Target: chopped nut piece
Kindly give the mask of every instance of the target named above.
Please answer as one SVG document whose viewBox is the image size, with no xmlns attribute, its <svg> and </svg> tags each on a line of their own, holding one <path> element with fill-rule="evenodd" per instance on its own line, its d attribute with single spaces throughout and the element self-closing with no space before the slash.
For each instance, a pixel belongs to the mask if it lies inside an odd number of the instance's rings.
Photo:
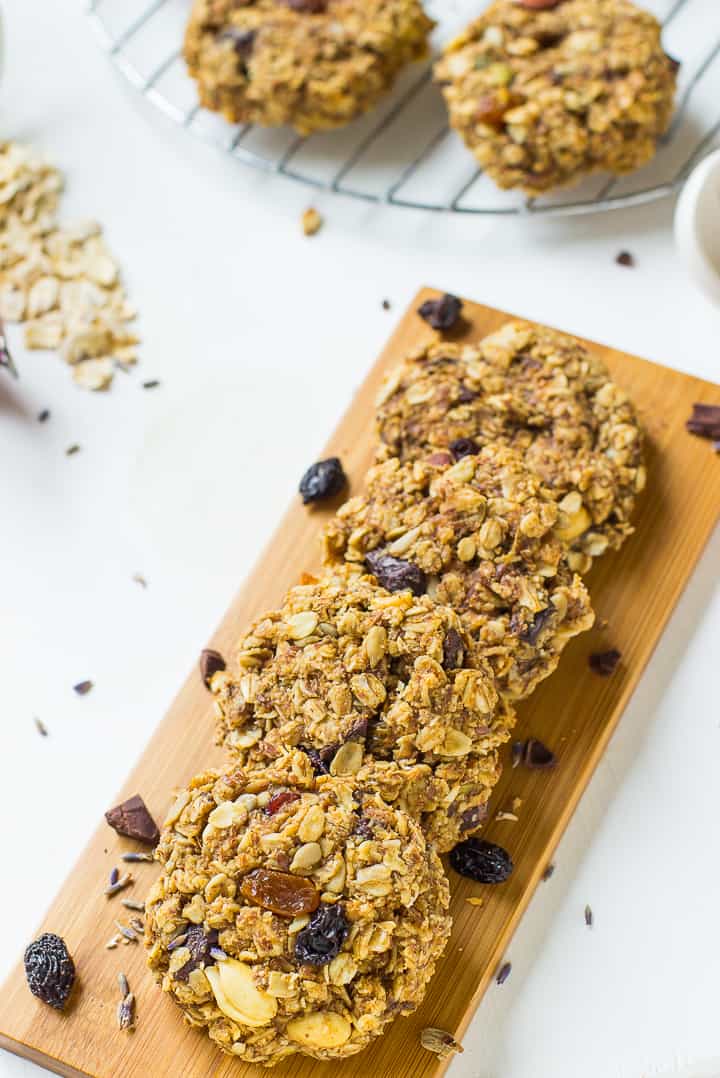
<svg viewBox="0 0 720 1078">
<path fill-rule="evenodd" d="M 316 209 L 310 207 L 302 214 L 302 228 L 305 236 L 311 236 L 317 233 L 323 225 L 323 219 Z"/>
</svg>

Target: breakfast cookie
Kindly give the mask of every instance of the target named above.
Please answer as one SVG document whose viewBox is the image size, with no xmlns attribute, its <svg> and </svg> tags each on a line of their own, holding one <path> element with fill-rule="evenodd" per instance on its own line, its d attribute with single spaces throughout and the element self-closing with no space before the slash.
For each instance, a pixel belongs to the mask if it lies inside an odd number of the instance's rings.
<svg viewBox="0 0 720 1078">
<path fill-rule="evenodd" d="M 526 466 L 539 477 L 561 512 L 552 533 L 570 548 L 568 563 L 573 571 L 586 572 L 594 558 L 610 547 L 617 548 L 633 530 L 629 522 L 638 492 L 644 488 L 646 475 L 642 459 L 642 436 L 635 411 L 625 392 L 613 382 L 603 362 L 575 338 L 544 327 L 512 321 L 475 345 L 436 342 L 412 354 L 388 377 L 378 400 L 377 420 L 381 460 L 395 455 L 404 461 L 426 458 L 435 451 L 472 452 L 487 445 L 510 446 L 521 452 Z"/>
<path fill-rule="evenodd" d="M 184 52 L 190 74 L 197 80 L 202 106 L 222 113 L 229 121 L 272 126 L 291 124 L 300 134 L 342 126 L 372 107 L 389 90 L 402 67 L 427 55 L 427 39 L 434 23 L 423 12 L 420 0 L 243 0 L 195 0 L 186 34 Z"/>
<path fill-rule="evenodd" d="M 471 660 L 472 648 L 457 614 L 425 595 L 415 596 L 408 586 L 394 592 L 379 586 L 372 577 L 345 567 L 319 581 L 291 589 L 281 608 L 260 618 L 238 645 L 233 668 L 216 673 L 211 680 L 220 739 L 241 764 L 269 762 L 287 747 L 299 747 L 310 757 L 316 772 L 356 776 L 360 783 L 374 789 L 381 785 L 386 796 L 419 819 L 428 838 L 444 851 L 481 825 L 488 799 L 500 773 L 498 749 L 508 738 L 515 718 L 510 704 L 499 698 L 489 662 Z"/>
<path fill-rule="evenodd" d="M 672 114 L 678 64 L 663 52 L 660 26 L 655 17 L 626 0 L 551 0 L 543 3 L 526 0 L 497 0 L 448 46 L 435 67 L 435 78 L 442 86 L 452 124 L 485 171 L 502 188 L 523 188 L 530 196 L 574 181 L 588 173 L 603 169 L 616 174 L 632 172 L 653 158 L 659 137 L 666 131 Z"/>
<path fill-rule="evenodd" d="M 247 1063 L 272 1065 L 298 1051 L 323 1061 L 348 1056 L 366 1047 L 396 1017 L 416 1009 L 450 934 L 449 889 L 439 859 L 412 818 L 349 779 L 313 775 L 309 757 L 297 751 L 285 754 L 270 767 L 256 771 L 206 772 L 197 776 L 180 796 L 165 824 L 156 855 L 164 867 L 146 902 L 146 940 L 149 967 L 191 1025 L 204 1028 L 219 1047 Z"/>
<path fill-rule="evenodd" d="M 539 681 L 551 674 L 568 639 L 591 627 L 594 619 L 587 591 L 579 577 L 569 569 L 565 545 L 552 532 L 559 525 L 560 509 L 537 475 L 528 471 L 520 452 L 508 447 L 489 446 L 475 454 L 462 456 L 456 461 L 450 450 L 433 452 L 428 460 L 403 463 L 395 457 L 369 470 L 364 493 L 346 501 L 324 531 L 324 557 L 331 564 L 343 559 L 377 572 L 381 583 L 384 559 L 401 560 L 421 570 L 430 597 L 455 609 L 475 648 L 493 668 L 501 694 L 518 699 L 530 694 Z"/>
</svg>

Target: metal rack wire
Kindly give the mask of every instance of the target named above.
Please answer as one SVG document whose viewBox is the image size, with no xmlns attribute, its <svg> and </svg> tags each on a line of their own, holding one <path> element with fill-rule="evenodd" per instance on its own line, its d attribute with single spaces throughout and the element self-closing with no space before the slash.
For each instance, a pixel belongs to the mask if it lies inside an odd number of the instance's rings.
<svg viewBox="0 0 720 1078">
<path fill-rule="evenodd" d="M 430 64 L 410 69 L 379 107 L 342 130 L 303 138 L 288 130 L 266 130 L 247 125 L 231 125 L 197 105 L 195 86 L 185 72 L 180 45 L 192 0 L 90 0 L 88 12 L 104 48 L 120 72 L 151 104 L 191 134 L 213 144 L 242 163 L 323 189 L 370 202 L 430 211 L 469 214 L 576 215 L 647 203 L 675 193 L 696 163 L 720 141 L 720 5 L 717 0 L 644 0 L 663 21 L 665 50 L 682 61 L 675 118 L 653 162 L 630 177 L 593 176 L 572 190 L 529 199 L 517 192 L 501 192 L 475 167 L 472 157 L 449 128 L 442 99 L 432 82 Z M 426 6 L 439 23 L 439 34 L 444 40 L 478 12 L 477 0 L 429 0 Z"/>
</svg>

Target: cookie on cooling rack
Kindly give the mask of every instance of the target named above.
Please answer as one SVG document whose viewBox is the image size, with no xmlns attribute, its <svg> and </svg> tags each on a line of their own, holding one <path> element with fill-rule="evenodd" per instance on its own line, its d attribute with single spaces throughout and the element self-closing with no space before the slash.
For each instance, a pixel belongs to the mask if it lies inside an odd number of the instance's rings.
<svg viewBox="0 0 720 1078">
<path fill-rule="evenodd" d="M 363 1049 L 398 1015 L 411 1013 L 421 1000 L 450 933 L 449 890 L 440 861 L 414 820 L 350 778 L 314 777 L 308 755 L 297 751 L 285 754 L 267 770 L 200 773 L 182 794 L 165 825 L 156 854 L 164 867 L 146 902 L 146 941 L 150 969 L 192 1026 L 203 1028 L 220 1048 L 247 1063 L 272 1065 L 299 1051 L 321 1061 L 349 1056 Z"/>
<path fill-rule="evenodd" d="M 474 345 L 436 342 L 412 354 L 387 378 L 378 400 L 377 427 L 380 439 L 379 460 L 397 456 L 404 461 L 421 460 L 434 451 L 466 452 L 468 439 L 474 451 L 486 445 L 511 446 L 523 454 L 524 464 L 541 479 L 546 491 L 557 503 L 559 516 L 552 533 L 569 547 L 568 564 L 573 571 L 587 572 L 594 557 L 619 546 L 632 531 L 630 519 L 638 493 L 645 487 L 646 474 L 642 454 L 642 434 L 635 411 L 625 391 L 612 381 L 603 362 L 575 338 L 540 326 L 512 321 Z"/>
<path fill-rule="evenodd" d="M 242 0 L 195 0 L 186 34 L 184 52 L 190 73 L 197 81 L 202 106 L 222 113 L 229 121 L 272 126 L 290 124 L 301 134 L 342 126 L 372 107 L 390 88 L 402 67 L 427 55 L 427 39 L 434 22 L 424 13 L 420 0 Z"/>
<path fill-rule="evenodd" d="M 509 738 L 515 715 L 509 702 L 498 697 L 491 665 L 475 659 L 457 613 L 427 596 L 413 594 L 414 580 L 397 578 L 391 591 L 379 586 L 374 578 L 343 567 L 318 581 L 292 588 L 280 608 L 258 619 L 239 644 L 229 669 L 212 676 L 219 739 L 242 766 L 269 764 L 289 746 L 305 750 L 317 772 L 354 776 L 363 788 L 372 789 L 419 820 L 427 838 L 443 852 L 480 827 L 486 813 L 486 804 L 501 772 L 498 750 Z"/>
<path fill-rule="evenodd" d="M 435 68 L 435 77 L 442 87 L 452 123 L 487 174 L 502 188 L 521 188 L 531 196 L 575 181 L 584 175 L 602 169 L 618 174 L 634 171 L 651 159 L 672 115 L 678 64 L 663 52 L 659 21 L 627 0 L 497 0 L 448 46 Z"/>
<path fill-rule="evenodd" d="M 561 513 L 550 491 L 528 470 L 520 453 L 509 447 L 491 445 L 473 455 L 474 446 L 467 440 L 450 450 L 432 453 L 428 460 L 401 463 L 396 457 L 369 470 L 364 493 L 346 502 L 324 530 L 325 557 L 331 564 L 341 559 L 366 567 L 382 581 L 387 565 L 409 564 L 422 572 L 429 595 L 457 611 L 470 640 L 493 669 L 500 693 L 515 700 L 529 695 L 540 681 L 552 673 L 568 640 L 591 627 L 594 619 L 587 590 L 579 577 L 570 570 L 565 545 L 553 535 Z"/>
</svg>

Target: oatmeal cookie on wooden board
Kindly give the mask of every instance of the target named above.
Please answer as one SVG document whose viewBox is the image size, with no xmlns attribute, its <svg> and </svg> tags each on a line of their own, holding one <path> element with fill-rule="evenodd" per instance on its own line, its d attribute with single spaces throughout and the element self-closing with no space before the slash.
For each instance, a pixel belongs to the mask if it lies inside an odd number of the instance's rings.
<svg viewBox="0 0 720 1078">
<path fill-rule="evenodd" d="M 259 618 L 239 644 L 231 668 L 213 675 L 218 737 L 241 764 L 269 762 L 287 747 L 299 747 L 309 755 L 317 772 L 355 776 L 367 788 L 378 788 L 417 817 L 429 839 L 443 852 L 480 826 L 490 793 L 501 772 L 497 749 L 509 738 L 515 715 L 509 703 L 498 697 L 490 663 L 471 661 L 471 647 L 456 612 L 425 595 L 417 597 L 409 590 L 390 592 L 378 586 L 374 579 L 345 567 L 315 583 L 292 588 L 280 609 Z"/>
<path fill-rule="evenodd" d="M 422 570 L 430 597 L 454 608 L 478 653 L 493 667 L 500 693 L 513 699 L 528 696 L 540 681 L 554 671 L 567 640 L 591 627 L 594 618 L 588 594 L 580 578 L 569 569 L 567 550 L 552 530 L 559 526 L 560 511 L 556 502 L 537 476 L 528 471 L 521 454 L 512 448 L 489 446 L 474 455 L 461 456 L 457 463 L 451 451 L 435 451 L 429 459 L 404 463 L 394 457 L 368 471 L 365 492 L 347 501 L 324 530 L 324 555 L 331 565 L 342 559 L 372 568 L 378 553 L 407 561 Z"/>
<path fill-rule="evenodd" d="M 186 34 L 184 54 L 191 76 L 196 79 L 202 106 L 222 113 L 229 121 L 274 126 L 289 124 L 302 134 L 342 126 L 369 109 L 389 90 L 402 67 L 427 55 L 427 38 L 434 24 L 423 12 L 420 0 L 244 0 L 195 0 Z"/>
<path fill-rule="evenodd" d="M 271 767 L 257 771 L 206 772 L 197 776 L 181 794 L 167 819 L 156 854 L 164 867 L 146 902 L 146 942 L 149 966 L 191 1025 L 204 1028 L 219 1047 L 244 1061 L 270 1066 L 298 1051 L 324 1061 L 351 1055 L 366 1047 L 396 1017 L 416 1009 L 450 934 L 449 889 L 439 859 L 412 818 L 348 778 L 314 777 L 308 756 L 297 751 L 283 754 Z"/>
<path fill-rule="evenodd" d="M 630 521 L 637 494 L 644 489 L 646 477 L 642 451 L 642 436 L 635 410 L 625 391 L 612 381 L 604 364 L 576 338 L 530 323 L 511 322 L 473 346 L 438 342 L 416 351 L 388 376 L 377 402 L 377 428 L 380 439 L 379 460 L 395 456 L 405 461 L 425 458 L 435 450 L 444 450 L 467 438 L 481 447 L 509 445 L 522 453 L 526 466 L 536 474 L 556 501 L 561 512 L 553 533 L 570 548 L 569 564 L 572 571 L 587 572 L 594 557 L 619 546 L 632 531 Z"/>
<path fill-rule="evenodd" d="M 663 52 L 660 26 L 655 17 L 626 0 L 560 0 L 554 4 L 525 4 L 520 0 L 497 0 L 448 46 L 435 67 L 435 78 L 442 86 L 452 123 L 482 167 L 501 188 L 521 188 L 531 195 L 574 182 L 587 173 L 603 170 L 618 174 L 634 171 L 651 159 L 672 115 L 678 64 Z"/>
</svg>

